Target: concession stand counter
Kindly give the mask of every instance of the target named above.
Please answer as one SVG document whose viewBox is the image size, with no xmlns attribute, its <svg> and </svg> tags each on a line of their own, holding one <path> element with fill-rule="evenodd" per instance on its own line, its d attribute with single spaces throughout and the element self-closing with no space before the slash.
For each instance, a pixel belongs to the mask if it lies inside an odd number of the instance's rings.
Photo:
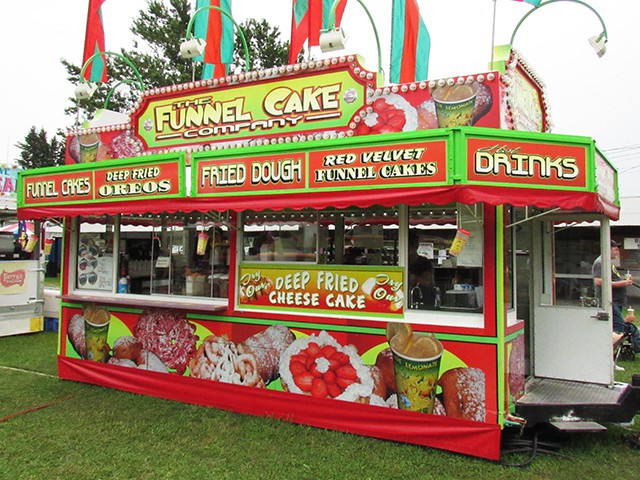
<svg viewBox="0 0 640 480">
<path fill-rule="evenodd" d="M 512 51 L 494 71 L 436 81 L 380 87 L 378 75 L 364 69 L 355 55 L 145 91 L 127 123 L 68 132 L 68 166 L 24 172 L 20 177 L 19 216 L 31 219 L 60 218 L 64 223 L 64 267 L 58 364 L 60 377 L 149 395 L 495 459 L 499 458 L 501 430 L 510 425 L 543 421 L 581 408 L 530 399 L 545 382 L 577 383 L 617 397 L 600 408 L 601 420 L 631 418 L 638 408 L 631 386 L 614 384 L 610 318 L 603 308 L 564 301 L 555 293 L 554 230 L 562 223 L 586 220 L 601 222 L 603 245 L 608 245 L 608 221 L 618 216 L 617 175 L 590 138 L 550 134 L 542 87 L 530 69 Z M 531 287 L 525 318 L 517 318 L 515 291 Z M 519 241 L 527 243 L 527 269 L 516 273 Z M 636 402 L 620 411 L 622 395 Z"/>
</svg>

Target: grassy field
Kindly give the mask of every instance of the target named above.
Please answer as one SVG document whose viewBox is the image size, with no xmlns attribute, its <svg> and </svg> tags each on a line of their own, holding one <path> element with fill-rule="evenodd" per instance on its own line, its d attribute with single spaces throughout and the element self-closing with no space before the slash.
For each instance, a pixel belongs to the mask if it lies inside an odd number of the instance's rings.
<svg viewBox="0 0 640 480">
<path fill-rule="evenodd" d="M 222 479 L 388 479 L 392 480 L 415 479 L 586 479 L 636 478 L 640 468 L 640 450 L 625 443 L 625 437 L 640 435 L 640 415 L 632 427 L 612 426 L 606 434 L 587 434 L 561 439 L 560 455 L 540 455 L 526 468 L 507 467 L 492 462 L 425 448 L 291 424 L 273 419 L 253 417 L 127 393 L 58 379 L 56 375 L 56 334 L 51 331 L 34 334 L 0 338 L 0 479 L 188 479 L 193 478 Z M 619 374 L 619 380 L 627 381 L 633 373 L 640 372 L 639 360 L 620 363 L 627 369 Z"/>
</svg>

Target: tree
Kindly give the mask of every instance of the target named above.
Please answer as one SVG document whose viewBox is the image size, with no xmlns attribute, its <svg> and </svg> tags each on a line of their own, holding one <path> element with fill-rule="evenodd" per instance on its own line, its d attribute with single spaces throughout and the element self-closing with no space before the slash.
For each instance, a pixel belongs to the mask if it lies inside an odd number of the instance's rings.
<svg viewBox="0 0 640 480">
<path fill-rule="evenodd" d="M 252 70 L 259 70 L 287 64 L 288 60 L 289 42 L 280 40 L 281 33 L 278 26 L 273 27 L 264 19 L 259 21 L 254 19 L 249 19 L 239 25 L 244 33 L 248 48 L 250 57 Z M 245 69 L 245 62 L 244 51 L 241 39 L 239 34 L 236 30 L 235 37 L 235 46 L 233 55 L 234 59 L 234 66 Z"/>
<path fill-rule="evenodd" d="M 65 146 L 63 142 L 59 141 L 54 137 L 49 142 L 46 131 L 42 128 L 38 133 L 33 125 L 23 141 L 15 145 L 21 150 L 20 157 L 17 161 L 18 165 L 24 169 L 30 169 L 51 166 L 64 165 L 64 156 Z"/>
</svg>

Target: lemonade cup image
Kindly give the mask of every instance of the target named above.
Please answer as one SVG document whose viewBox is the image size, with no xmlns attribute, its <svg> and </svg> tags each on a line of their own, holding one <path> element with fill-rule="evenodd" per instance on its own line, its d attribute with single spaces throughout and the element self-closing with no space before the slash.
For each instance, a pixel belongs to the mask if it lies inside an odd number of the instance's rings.
<svg viewBox="0 0 640 480">
<path fill-rule="evenodd" d="M 86 356 L 88 360 L 99 362 L 105 362 L 108 360 L 109 348 L 107 342 L 108 333 L 110 321 L 110 314 L 106 309 L 98 308 L 93 311 L 84 313 L 85 319 L 85 334 Z"/>
<path fill-rule="evenodd" d="M 431 334 L 414 333 L 408 334 L 400 333 L 393 337 L 390 342 L 393 359 L 398 399 L 398 405 L 400 409 L 429 413 L 433 413 L 435 405 L 435 399 L 441 359 L 444 350 L 442 344 Z"/>
<path fill-rule="evenodd" d="M 477 92 L 477 88 L 472 84 L 452 85 L 445 85 L 437 88 L 431 93 L 435 104 L 436 113 L 439 128 L 449 128 L 459 126 L 467 126 L 472 124 Z"/>
<path fill-rule="evenodd" d="M 86 163 L 95 162 L 97 159 L 98 150 L 100 145 L 100 137 L 95 133 L 88 133 L 90 134 L 80 135 L 79 138 L 79 143 L 80 163 Z"/>
</svg>

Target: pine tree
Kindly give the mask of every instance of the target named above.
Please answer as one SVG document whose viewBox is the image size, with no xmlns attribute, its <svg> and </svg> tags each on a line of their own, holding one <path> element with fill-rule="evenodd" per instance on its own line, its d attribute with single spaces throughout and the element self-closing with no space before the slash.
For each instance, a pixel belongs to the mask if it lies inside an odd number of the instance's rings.
<svg viewBox="0 0 640 480">
<path fill-rule="evenodd" d="M 33 125 L 23 141 L 15 145 L 21 150 L 20 157 L 17 161 L 18 165 L 24 169 L 30 169 L 51 166 L 55 166 L 64 164 L 64 143 L 58 140 L 54 137 L 49 142 L 46 131 L 42 128 L 38 133 Z"/>
</svg>

